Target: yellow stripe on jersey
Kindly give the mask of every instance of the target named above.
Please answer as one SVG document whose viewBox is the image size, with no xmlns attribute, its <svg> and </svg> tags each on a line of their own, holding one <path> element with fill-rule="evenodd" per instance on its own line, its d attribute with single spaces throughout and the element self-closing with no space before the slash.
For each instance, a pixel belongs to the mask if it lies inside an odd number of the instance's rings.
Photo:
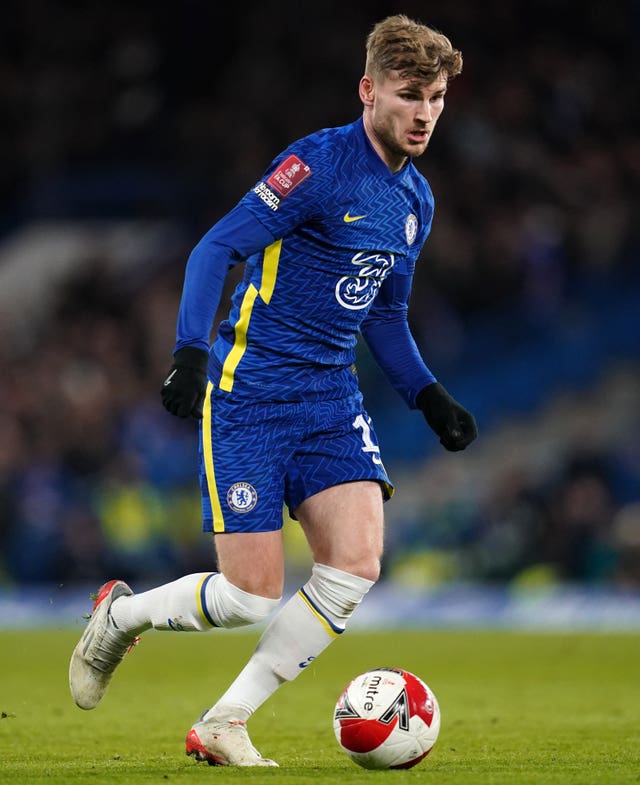
<svg viewBox="0 0 640 785">
<path fill-rule="evenodd" d="M 239 318 L 234 327 L 235 338 L 233 346 L 225 360 L 219 385 L 220 389 L 228 392 L 232 390 L 236 369 L 246 350 L 248 328 L 256 297 L 260 296 L 263 302 L 268 305 L 272 297 L 275 286 L 282 243 L 281 239 L 276 241 L 266 248 L 264 252 L 261 284 L 259 290 L 251 283 L 247 289 L 241 305 Z"/>
<path fill-rule="evenodd" d="M 202 434 L 204 461 L 206 478 L 213 518 L 213 526 L 214 532 L 225 532 L 225 525 L 217 491 L 212 451 L 211 422 L 211 396 L 213 388 L 213 384 L 208 381 L 203 409 Z"/>
<path fill-rule="evenodd" d="M 264 256 L 263 270 L 261 284 L 259 293 L 261 298 L 265 304 L 269 304 L 271 298 L 274 290 L 277 275 L 282 243 L 282 238 L 269 246 L 265 249 Z"/>
<path fill-rule="evenodd" d="M 220 389 L 229 392 L 232 390 L 235 371 L 246 349 L 247 341 L 247 333 L 250 319 L 253 307 L 258 291 L 253 284 L 250 284 L 244 295 L 240 310 L 240 315 L 234 329 L 235 333 L 235 339 L 234 344 L 227 357 L 224 363 L 221 377 L 219 385 Z"/>
<path fill-rule="evenodd" d="M 342 631 L 334 628 L 324 616 L 317 611 L 317 610 L 309 600 L 301 588 L 297 593 L 298 597 L 306 604 L 309 609 L 317 618 L 322 624 L 328 634 L 333 638 L 337 638 Z"/>
</svg>

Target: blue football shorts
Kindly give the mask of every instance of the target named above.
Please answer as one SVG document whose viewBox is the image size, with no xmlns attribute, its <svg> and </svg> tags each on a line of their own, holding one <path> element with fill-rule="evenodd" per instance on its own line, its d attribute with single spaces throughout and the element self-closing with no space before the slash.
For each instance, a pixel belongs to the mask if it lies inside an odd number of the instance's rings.
<svg viewBox="0 0 640 785">
<path fill-rule="evenodd" d="M 305 499 L 331 486 L 361 480 L 371 480 L 380 483 L 385 500 L 393 494 L 393 488 L 381 460 L 379 446 L 369 417 L 363 407 L 361 394 L 357 392 L 342 399 L 310 402 L 264 402 L 247 400 L 219 390 L 209 382 L 200 429 L 199 449 L 203 518 L 203 530 L 217 532 L 258 532 L 279 530 L 283 524 L 283 505 L 287 506 L 292 514 Z"/>
</svg>

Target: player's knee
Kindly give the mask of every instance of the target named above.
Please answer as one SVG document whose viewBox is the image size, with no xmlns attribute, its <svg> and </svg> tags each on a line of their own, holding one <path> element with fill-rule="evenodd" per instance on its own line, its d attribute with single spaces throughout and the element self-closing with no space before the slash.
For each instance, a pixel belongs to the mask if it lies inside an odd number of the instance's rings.
<svg viewBox="0 0 640 785">
<path fill-rule="evenodd" d="M 377 557 L 371 557 L 361 562 L 353 573 L 359 577 L 375 583 L 379 579 L 381 570 L 381 563 L 380 558 L 376 556 Z"/>
<path fill-rule="evenodd" d="M 272 613 L 280 602 L 280 598 L 274 598 L 252 593 L 241 588 L 228 581 L 223 574 L 218 574 L 215 581 L 211 581 L 208 588 L 206 600 L 212 616 L 220 626 L 227 628 L 233 628 L 262 622 Z"/>
<path fill-rule="evenodd" d="M 341 569 L 350 574 L 374 583 L 379 579 L 381 570 L 381 555 L 372 552 L 359 555 L 354 554 L 346 561 L 340 564 Z"/>
<path fill-rule="evenodd" d="M 327 565 L 315 563 L 313 567 L 312 576 L 304 588 L 316 606 L 322 609 L 325 615 L 339 628 L 343 629 L 351 616 L 373 584 L 371 580 Z"/>
<path fill-rule="evenodd" d="M 265 577 L 256 572 L 247 571 L 246 574 L 238 575 L 234 575 L 228 578 L 230 584 L 234 586 L 248 594 L 268 598 L 279 600 L 281 598 L 283 589 L 283 581 L 280 577 L 274 576 Z"/>
<path fill-rule="evenodd" d="M 279 604 L 281 598 L 275 599 L 261 596 L 244 592 L 244 598 L 236 616 L 236 623 L 228 626 L 240 626 L 259 623 L 266 620 Z"/>
</svg>

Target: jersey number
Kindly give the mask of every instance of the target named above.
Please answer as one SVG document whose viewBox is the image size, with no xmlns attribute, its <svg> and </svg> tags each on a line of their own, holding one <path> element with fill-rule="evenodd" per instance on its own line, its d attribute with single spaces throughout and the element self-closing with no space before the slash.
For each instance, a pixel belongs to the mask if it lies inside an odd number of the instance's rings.
<svg viewBox="0 0 640 785">
<path fill-rule="evenodd" d="M 362 431 L 362 438 L 363 444 L 362 451 L 366 453 L 370 453 L 372 461 L 375 464 L 381 465 L 380 450 L 379 446 L 374 443 L 371 434 L 370 420 L 360 413 L 353 422 L 353 427 Z"/>
</svg>

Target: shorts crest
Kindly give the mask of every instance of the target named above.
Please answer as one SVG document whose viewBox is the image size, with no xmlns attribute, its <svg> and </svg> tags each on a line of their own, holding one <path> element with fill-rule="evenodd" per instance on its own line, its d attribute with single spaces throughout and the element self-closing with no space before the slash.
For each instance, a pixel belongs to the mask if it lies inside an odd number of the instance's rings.
<svg viewBox="0 0 640 785">
<path fill-rule="evenodd" d="M 231 510 L 237 513 L 246 513 L 252 510 L 257 505 L 258 495 L 256 489 L 250 484 L 246 482 L 236 482 L 228 489 L 226 497 L 227 503 Z"/>
</svg>

